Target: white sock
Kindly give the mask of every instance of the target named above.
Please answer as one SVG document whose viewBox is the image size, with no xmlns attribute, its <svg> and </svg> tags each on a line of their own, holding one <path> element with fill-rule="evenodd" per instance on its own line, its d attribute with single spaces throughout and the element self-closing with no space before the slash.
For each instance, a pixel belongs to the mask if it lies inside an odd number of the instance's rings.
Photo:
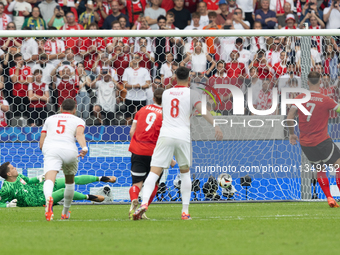
<svg viewBox="0 0 340 255">
<path fill-rule="evenodd" d="M 75 187 L 75 183 L 71 184 L 65 184 L 64 199 L 64 206 L 62 214 L 68 215 L 67 214 L 71 205 L 72 200 L 74 195 Z"/>
<path fill-rule="evenodd" d="M 144 183 L 143 191 L 143 195 L 142 204 L 147 204 L 154 189 L 155 189 L 155 185 L 159 177 L 158 175 L 152 172 L 150 172 Z"/>
<path fill-rule="evenodd" d="M 43 187 L 43 189 L 46 201 L 47 201 L 48 198 L 52 196 L 54 186 L 54 182 L 53 184 L 52 180 L 45 180 Z"/>
<path fill-rule="evenodd" d="M 180 186 L 182 197 L 182 214 L 184 211 L 187 215 L 189 212 L 189 206 L 191 194 L 191 189 L 192 183 L 191 179 L 190 172 L 186 172 L 188 173 L 182 173 L 180 174 L 181 180 L 181 188 Z"/>
</svg>

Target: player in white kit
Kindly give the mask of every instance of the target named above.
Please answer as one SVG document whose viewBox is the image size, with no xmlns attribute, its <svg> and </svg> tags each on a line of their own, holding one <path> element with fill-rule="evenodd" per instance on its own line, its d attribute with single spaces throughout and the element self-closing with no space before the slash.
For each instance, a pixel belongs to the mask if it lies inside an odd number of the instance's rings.
<svg viewBox="0 0 340 255">
<path fill-rule="evenodd" d="M 74 193 L 75 188 L 74 177 L 78 169 L 78 157 L 84 157 L 88 151 L 84 134 L 85 122 L 80 118 L 75 116 L 76 110 L 76 102 L 72 99 L 65 99 L 61 106 L 61 113 L 48 117 L 46 120 L 41 133 L 40 146 L 44 156 L 44 167 L 45 181 L 43 189 L 46 200 L 45 215 L 47 221 L 53 220 L 53 201 L 52 194 L 57 173 L 61 170 L 65 173 L 65 177 L 64 208 L 63 209 L 61 219 L 69 219 L 70 216 L 69 211 Z M 76 140 L 77 140 L 82 149 L 78 156 L 78 150 L 76 144 Z"/>
<path fill-rule="evenodd" d="M 181 181 L 182 207 L 182 219 L 187 220 L 191 219 L 189 212 L 189 205 L 191 193 L 191 179 L 190 175 L 191 157 L 190 119 L 193 110 L 196 109 L 201 113 L 201 98 L 198 92 L 188 88 L 189 84 L 189 77 L 190 69 L 185 67 L 181 67 L 176 70 L 177 85 L 173 88 L 164 91 L 162 98 L 163 116 L 163 121 L 158 140 L 152 156 L 151 165 L 151 170 L 144 184 L 143 193 L 143 200 L 140 208 L 134 214 L 134 220 L 139 220 L 141 216 L 148 208 L 148 202 L 154 188 L 155 184 L 164 168 L 168 168 L 174 155 L 180 168 Z M 221 129 L 215 125 L 215 138 L 221 140 L 223 136 Z M 208 112 L 203 117 L 212 125 L 214 125 L 213 116 Z"/>
</svg>

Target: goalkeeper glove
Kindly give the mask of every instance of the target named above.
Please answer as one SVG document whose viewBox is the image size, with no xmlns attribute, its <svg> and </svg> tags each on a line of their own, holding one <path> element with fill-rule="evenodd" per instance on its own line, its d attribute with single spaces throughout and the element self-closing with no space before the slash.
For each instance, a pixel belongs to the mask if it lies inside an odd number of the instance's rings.
<svg viewBox="0 0 340 255">
<path fill-rule="evenodd" d="M 10 207 L 16 207 L 17 205 L 17 199 L 13 199 L 13 200 L 5 206 L 7 207 L 9 208 Z"/>
</svg>

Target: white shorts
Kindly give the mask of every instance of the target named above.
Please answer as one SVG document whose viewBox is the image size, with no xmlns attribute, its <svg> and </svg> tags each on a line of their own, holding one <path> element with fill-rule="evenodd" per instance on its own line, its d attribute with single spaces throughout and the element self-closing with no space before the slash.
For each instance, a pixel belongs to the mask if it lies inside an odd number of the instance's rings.
<svg viewBox="0 0 340 255">
<path fill-rule="evenodd" d="M 43 148 L 44 162 L 44 174 L 45 174 L 49 171 L 54 170 L 58 171 L 62 170 L 63 171 L 65 175 L 74 175 L 77 173 L 78 169 L 78 152 L 74 150 L 70 150 L 63 148 Z"/>
<path fill-rule="evenodd" d="M 169 168 L 169 167 L 174 155 L 179 167 L 191 167 L 191 143 L 186 141 L 181 140 L 168 137 L 160 137 L 158 140 L 152 156 L 151 165 L 152 166 L 165 168 Z"/>
</svg>

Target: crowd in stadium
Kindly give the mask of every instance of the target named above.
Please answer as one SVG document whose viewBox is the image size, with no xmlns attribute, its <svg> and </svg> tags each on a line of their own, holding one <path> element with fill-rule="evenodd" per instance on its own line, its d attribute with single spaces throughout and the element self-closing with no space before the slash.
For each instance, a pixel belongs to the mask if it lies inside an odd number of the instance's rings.
<svg viewBox="0 0 340 255">
<path fill-rule="evenodd" d="M 253 87 L 253 104 L 256 109 L 262 110 L 272 108 L 272 88 L 294 87 L 301 86 L 301 37 L 254 37 L 186 38 L 176 37 L 134 38 L 122 37 L 94 38 L 20 38 L 14 37 L 0 38 L 0 78 L 0 127 L 20 125 L 41 126 L 47 117 L 57 113 L 62 102 L 67 98 L 76 99 L 78 108 L 77 115 L 85 119 L 88 125 L 112 125 L 131 124 L 135 112 L 143 106 L 152 103 L 153 90 L 158 87 L 169 88 L 176 85 L 174 73 L 179 66 L 191 67 L 191 77 L 192 87 L 201 87 L 211 90 L 215 84 L 230 84 L 240 87 L 246 95 L 247 87 Z M 195 0 L 75 0 L 0 0 L 0 30 L 95 30 L 100 29 L 111 30 L 158 30 L 207 30 L 220 29 L 224 30 L 239 29 L 304 29 L 306 22 L 310 29 L 334 29 L 339 27 L 340 13 L 340 1 L 332 0 L 319 1 L 315 0 Z M 327 37 L 315 36 L 311 38 L 311 69 L 322 74 L 322 93 L 339 100 L 339 86 L 338 82 L 339 70 L 340 36 Z M 232 115 L 232 93 L 225 89 L 217 89 L 223 104 L 211 105 L 211 109 L 218 115 Z"/>
</svg>

